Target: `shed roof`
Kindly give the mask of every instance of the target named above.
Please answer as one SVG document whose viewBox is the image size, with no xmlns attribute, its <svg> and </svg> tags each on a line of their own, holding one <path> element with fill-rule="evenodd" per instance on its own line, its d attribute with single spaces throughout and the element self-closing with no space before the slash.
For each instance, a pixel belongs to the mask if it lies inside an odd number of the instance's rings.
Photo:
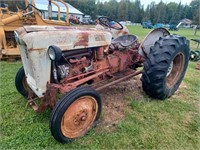
<svg viewBox="0 0 200 150">
<path fill-rule="evenodd" d="M 35 1 L 35 5 L 38 9 L 48 11 L 48 7 L 49 1 L 47 0 L 33 0 Z M 73 6 L 68 3 L 66 3 L 68 6 L 70 15 L 71 14 L 78 14 L 83 15 L 83 13 L 77 9 L 73 7 Z M 66 8 L 65 5 L 60 2 L 56 1 L 53 2 L 56 2 L 60 7 L 60 11 L 62 12 L 66 12 Z M 52 3 L 52 11 L 53 11 L 57 12 L 58 10 L 57 6 Z"/>
<path fill-rule="evenodd" d="M 189 19 L 185 18 L 180 21 L 180 22 L 188 24 L 191 24 L 193 22 Z"/>
</svg>

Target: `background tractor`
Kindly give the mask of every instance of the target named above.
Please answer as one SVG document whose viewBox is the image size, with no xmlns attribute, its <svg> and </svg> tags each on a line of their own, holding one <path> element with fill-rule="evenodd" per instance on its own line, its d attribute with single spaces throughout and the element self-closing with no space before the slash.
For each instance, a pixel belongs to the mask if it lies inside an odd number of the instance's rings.
<svg viewBox="0 0 200 150">
<path fill-rule="evenodd" d="M 96 123 L 100 116 L 102 109 L 101 95 L 97 92 L 107 87 L 128 79 L 139 74 L 142 74 L 141 78 L 143 90 L 150 96 L 159 99 L 163 100 L 173 95 L 183 80 L 188 64 L 190 51 L 188 40 L 184 37 L 177 35 L 171 35 L 165 28 L 159 28 L 155 29 L 148 34 L 141 44 L 139 43 L 136 35 L 131 35 L 124 26 L 117 22 L 106 17 L 102 17 L 98 19 L 99 23 L 104 28 L 87 28 L 73 27 L 51 26 L 25 26 L 17 29 L 15 33 L 16 40 L 20 50 L 23 65 L 16 74 L 15 84 L 18 92 L 28 99 L 28 103 L 36 112 L 40 112 L 46 108 L 51 108 L 52 112 L 50 120 L 50 129 L 53 136 L 57 141 L 65 143 L 72 141 L 85 135 Z M 137 68 L 144 66 L 142 70 Z M 38 104 L 38 97 L 40 101 Z"/>
<path fill-rule="evenodd" d="M 48 4 L 49 12 L 49 18 L 44 20 L 43 16 L 43 12 L 36 8 L 35 5 L 34 0 L 31 0 L 31 4 L 29 0 L 24 0 L 24 4 L 25 8 L 21 9 L 20 10 L 16 4 L 16 6 L 18 11 L 17 12 L 13 12 L 8 9 L 8 5 L 1 2 L 0 7 L 0 60 L 3 56 L 3 58 L 15 58 L 20 56 L 19 49 L 15 40 L 14 35 L 14 31 L 18 28 L 27 25 L 43 25 L 47 26 L 48 25 L 53 26 L 51 25 L 62 26 L 67 26 L 69 25 L 68 12 L 68 6 L 61 0 L 57 0 L 60 2 L 64 4 L 66 8 L 66 21 L 61 21 L 60 18 L 60 10 L 59 6 L 55 1 L 49 0 L 49 6 Z M 57 6 L 58 10 L 58 20 L 52 20 L 51 14 L 52 12 L 52 5 L 53 5 Z"/>
</svg>

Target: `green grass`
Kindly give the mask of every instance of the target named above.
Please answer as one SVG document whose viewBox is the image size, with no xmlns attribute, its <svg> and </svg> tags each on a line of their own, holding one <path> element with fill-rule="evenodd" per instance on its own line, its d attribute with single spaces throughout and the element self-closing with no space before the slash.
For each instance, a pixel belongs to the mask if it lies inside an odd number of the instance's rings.
<svg viewBox="0 0 200 150">
<path fill-rule="evenodd" d="M 179 35 L 187 37 L 190 41 L 190 45 L 191 49 L 197 49 L 197 46 L 195 42 L 190 40 L 191 39 L 200 39 L 200 30 L 197 31 L 196 35 L 194 35 L 194 30 L 192 29 L 181 29 L 183 28 L 179 29 L 178 31 L 170 31 L 171 34 L 179 34 Z M 128 26 L 129 31 L 133 34 L 137 35 L 140 42 L 144 39 L 143 38 L 153 29 L 144 29 L 140 26 L 135 27 L 131 26 Z M 200 50 L 200 47 L 199 48 Z"/>
<path fill-rule="evenodd" d="M 190 62 L 187 72 L 182 85 L 178 91 L 170 98 L 165 101 L 161 101 L 150 98 L 145 95 L 140 98 L 138 96 L 130 97 L 130 91 L 122 93 L 127 96 L 123 100 L 127 102 L 127 106 L 125 110 L 125 115 L 120 122 L 115 125 L 114 129 L 107 131 L 103 125 L 100 132 L 94 129 L 85 136 L 74 142 L 67 144 L 61 144 L 55 141 L 51 135 L 49 128 L 49 120 L 51 112 L 47 110 L 39 114 L 35 113 L 32 109 L 26 106 L 26 99 L 21 96 L 15 89 L 15 74 L 22 64 L 19 62 L 1 62 L 0 64 L 0 113 L 0 149 L 200 149 L 200 116 L 199 112 L 200 104 L 200 71 L 195 69 L 196 62 Z M 136 35 L 141 39 L 146 35 L 149 30 L 138 27 L 129 27 L 132 33 Z M 193 30 L 179 30 L 174 33 L 184 35 L 190 38 L 195 38 L 192 34 Z M 197 47 L 192 42 L 190 47 Z M 102 118 L 105 117 L 103 114 Z M 145 94 L 141 92 L 140 94 Z"/>
</svg>

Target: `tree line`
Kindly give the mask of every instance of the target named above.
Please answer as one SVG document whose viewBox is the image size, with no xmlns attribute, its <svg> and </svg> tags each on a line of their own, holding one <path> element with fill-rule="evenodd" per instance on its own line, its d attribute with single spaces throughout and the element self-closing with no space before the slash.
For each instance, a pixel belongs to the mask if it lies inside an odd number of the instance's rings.
<svg viewBox="0 0 200 150">
<path fill-rule="evenodd" d="M 86 15 L 90 15 L 93 19 L 96 19 L 98 15 L 99 16 L 107 16 L 117 21 L 129 21 L 137 23 L 140 23 L 147 20 L 151 20 L 153 24 L 157 23 L 172 24 L 178 24 L 180 20 L 185 18 L 189 19 L 193 21 L 193 24 L 200 24 L 200 19 L 199 21 L 200 15 L 200 1 L 198 0 L 192 0 L 190 4 L 174 3 L 176 2 L 165 3 L 161 0 L 157 5 L 154 1 L 149 4 L 146 8 L 142 5 L 140 0 L 121 0 L 119 1 L 115 0 L 111 0 L 103 2 L 99 0 L 64 0 L 73 6 L 78 9 Z"/>
<path fill-rule="evenodd" d="M 153 24 L 157 23 L 172 24 L 178 24 L 180 20 L 185 18 L 189 19 L 193 21 L 193 24 L 199 24 L 200 26 L 200 0 L 192 0 L 190 4 L 174 3 L 176 2 L 165 3 L 161 0 L 157 5 L 153 0 L 146 8 L 142 5 L 140 0 L 108 0 L 103 2 L 102 0 L 63 0 L 78 9 L 86 15 L 90 15 L 94 21 L 98 16 L 107 16 L 117 21 L 129 21 L 137 23 L 140 23 L 144 21 L 150 20 Z M 11 1 L 5 0 L 1 0 L 0 3 L 1 4 L 5 3 L 9 4 L 9 9 L 16 11 L 16 4 L 19 8 L 23 8 L 25 7 L 24 2 L 23 0 Z"/>
</svg>

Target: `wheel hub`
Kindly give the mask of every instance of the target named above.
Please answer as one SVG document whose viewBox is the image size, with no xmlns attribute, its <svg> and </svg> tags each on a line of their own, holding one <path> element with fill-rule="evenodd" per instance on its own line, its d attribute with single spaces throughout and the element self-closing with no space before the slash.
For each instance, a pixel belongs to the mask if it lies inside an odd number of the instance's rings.
<svg viewBox="0 0 200 150">
<path fill-rule="evenodd" d="M 84 120 L 85 122 L 88 116 L 87 110 L 86 109 L 81 111 L 76 115 L 75 114 L 74 121 L 74 125 L 78 125 L 77 126 L 81 124 L 82 123 L 84 123 Z"/>
<path fill-rule="evenodd" d="M 174 58 L 172 62 L 171 62 L 169 67 L 168 70 L 166 77 L 166 86 L 169 88 L 173 87 L 178 81 L 180 78 L 181 74 L 183 71 L 184 66 L 185 62 L 184 56 L 182 52 L 179 52 Z"/>
<path fill-rule="evenodd" d="M 172 61 L 168 69 L 167 74 L 167 78 L 169 76 L 172 71 L 173 67 L 173 61 Z"/>
</svg>

